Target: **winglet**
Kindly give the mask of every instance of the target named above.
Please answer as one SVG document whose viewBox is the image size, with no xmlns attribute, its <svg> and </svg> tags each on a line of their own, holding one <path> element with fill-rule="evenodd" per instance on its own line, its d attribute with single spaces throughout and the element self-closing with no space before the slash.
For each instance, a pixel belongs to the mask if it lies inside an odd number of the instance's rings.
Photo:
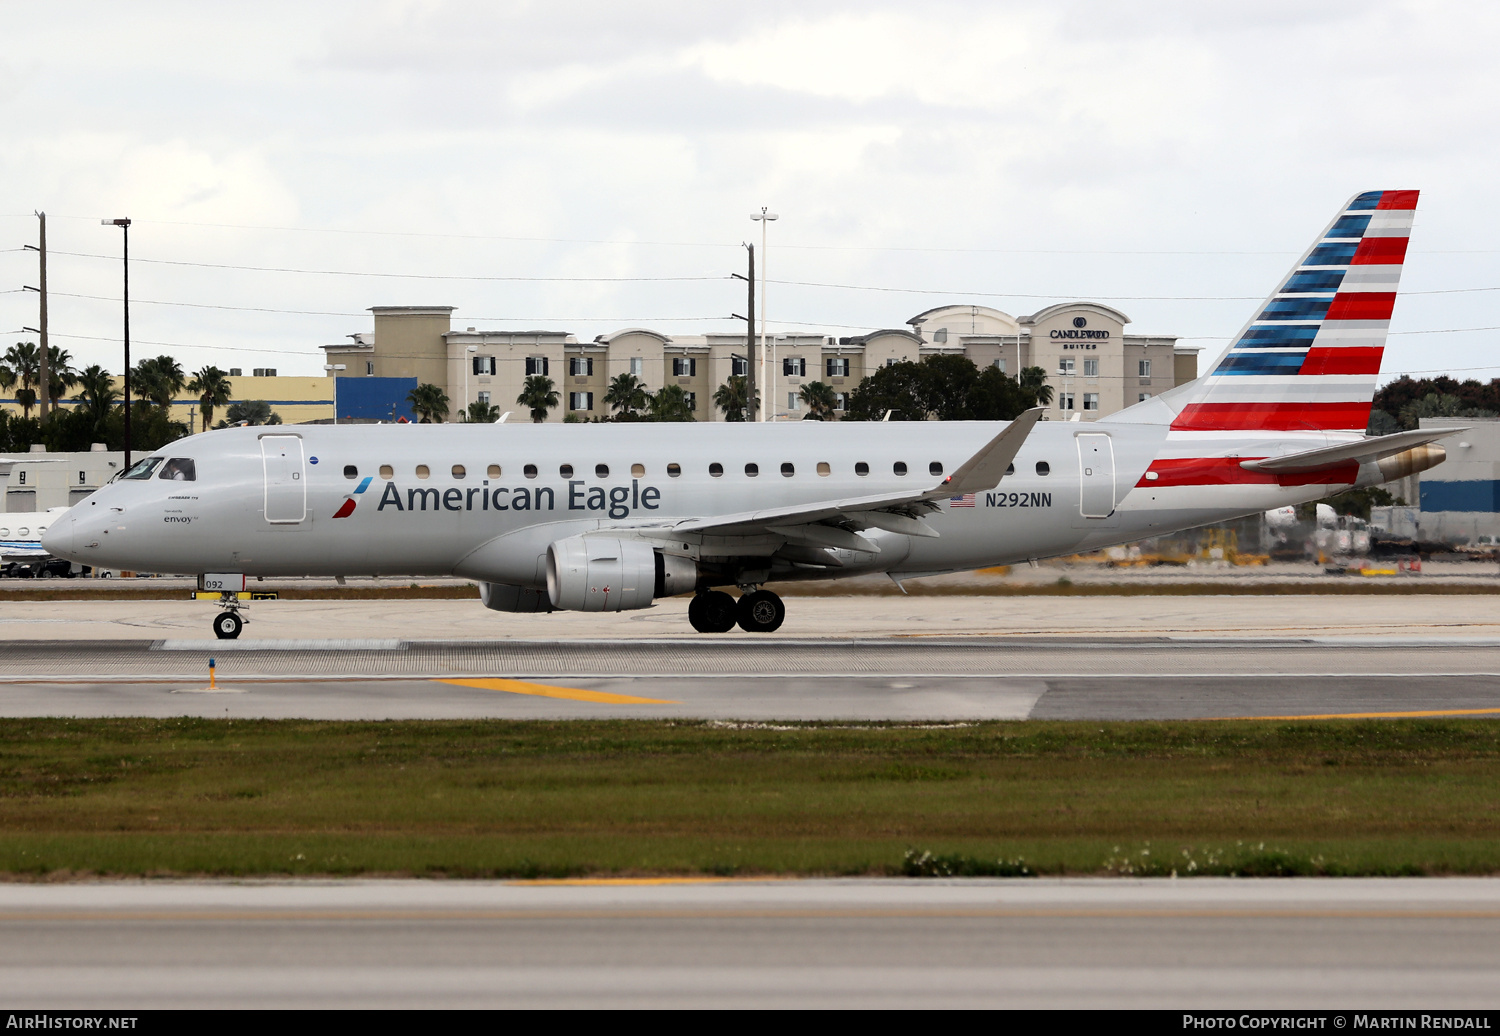
<svg viewBox="0 0 1500 1036">
<path fill-rule="evenodd" d="M 943 483 L 924 495 L 933 499 L 987 491 L 995 488 L 1013 462 L 1031 431 L 1045 412 L 1045 408 L 1037 407 L 1023 412 L 994 438 L 954 471 Z"/>
</svg>

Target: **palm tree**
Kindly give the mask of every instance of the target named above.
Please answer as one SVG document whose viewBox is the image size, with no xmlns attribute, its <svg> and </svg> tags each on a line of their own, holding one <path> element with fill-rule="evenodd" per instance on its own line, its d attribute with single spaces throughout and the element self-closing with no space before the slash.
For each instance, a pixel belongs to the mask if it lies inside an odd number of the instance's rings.
<svg viewBox="0 0 1500 1036">
<path fill-rule="evenodd" d="M 615 412 L 617 420 L 637 420 L 640 412 L 649 409 L 651 396 L 644 383 L 633 374 L 623 373 L 612 379 L 609 387 L 603 397 L 603 402 Z"/>
<path fill-rule="evenodd" d="M 499 417 L 499 407 L 477 400 L 470 403 L 466 411 L 466 418 L 469 423 L 494 423 Z"/>
<path fill-rule="evenodd" d="M 175 359 L 166 354 L 139 362 L 131 374 L 139 395 L 157 405 L 165 414 L 169 414 L 174 399 L 186 387 L 186 378 L 183 370 Z"/>
<path fill-rule="evenodd" d="M 1019 384 L 1028 397 L 1034 400 L 1033 405 L 1047 406 L 1051 404 L 1054 398 L 1054 390 L 1051 386 L 1046 384 L 1047 378 L 1046 368 L 1032 366 L 1023 368 L 1020 373 Z"/>
<path fill-rule="evenodd" d="M 96 429 L 100 427 L 108 416 L 119 395 L 115 390 L 113 376 L 99 365 L 90 365 L 78 375 L 76 383 L 81 390 L 73 399 L 84 405 L 91 418 Z"/>
<path fill-rule="evenodd" d="M 78 373 L 71 365 L 71 354 L 57 346 L 48 346 L 49 401 L 54 405 L 73 387 L 78 383 Z"/>
<path fill-rule="evenodd" d="M 547 418 L 549 411 L 560 404 L 560 397 L 551 379 L 543 375 L 534 375 L 526 378 L 523 390 L 516 399 L 517 404 L 528 408 L 533 421 L 542 424 Z"/>
<path fill-rule="evenodd" d="M 187 384 L 188 390 L 197 394 L 205 431 L 210 427 L 215 409 L 228 405 L 232 394 L 232 384 L 227 378 L 226 372 L 213 365 L 208 365 L 201 368 Z"/>
<path fill-rule="evenodd" d="M 669 385 L 657 392 L 651 399 L 651 420 L 662 422 L 691 422 L 696 420 L 685 390 L 678 385 Z"/>
<path fill-rule="evenodd" d="M 19 381 L 20 387 L 16 393 L 16 400 L 23 410 L 23 416 L 28 417 L 37 400 L 36 388 L 40 381 L 39 353 L 35 343 L 19 342 L 4 353 L 4 363 L 11 376 L 10 384 L 14 385 Z"/>
<path fill-rule="evenodd" d="M 758 393 L 755 401 L 747 400 L 748 382 L 744 375 L 731 375 L 726 382 L 715 391 L 713 403 L 724 415 L 726 422 L 744 422 L 749 420 L 749 414 L 755 410 L 758 402 Z"/>
<path fill-rule="evenodd" d="M 828 420 L 835 414 L 837 402 L 836 395 L 832 387 L 819 381 L 805 383 L 799 391 L 799 398 L 808 411 L 805 419 Z"/>
<path fill-rule="evenodd" d="M 409 393 L 407 400 L 421 423 L 441 423 L 450 414 L 450 401 L 448 396 L 439 386 L 429 383 L 422 383 Z"/>
</svg>

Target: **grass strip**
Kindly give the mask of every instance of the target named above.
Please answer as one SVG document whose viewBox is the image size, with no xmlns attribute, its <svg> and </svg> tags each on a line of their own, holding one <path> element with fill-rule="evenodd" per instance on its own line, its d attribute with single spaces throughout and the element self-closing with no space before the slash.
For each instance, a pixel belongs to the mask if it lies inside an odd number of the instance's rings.
<svg viewBox="0 0 1500 1036">
<path fill-rule="evenodd" d="M 33 878 L 97 875 L 410 875 L 464 877 L 546 877 L 657 874 L 1483 874 L 1500 870 L 1500 725 L 1482 720 L 1163 723 L 771 724 L 653 721 L 314 722 L 177 719 L 0 719 L 0 875 Z"/>
</svg>

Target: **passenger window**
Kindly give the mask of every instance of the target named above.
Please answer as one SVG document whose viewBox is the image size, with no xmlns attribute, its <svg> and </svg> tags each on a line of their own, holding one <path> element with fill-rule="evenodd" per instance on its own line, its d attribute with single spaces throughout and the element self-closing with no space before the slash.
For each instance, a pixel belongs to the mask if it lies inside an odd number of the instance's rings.
<svg viewBox="0 0 1500 1036">
<path fill-rule="evenodd" d="M 1015 467 L 1014 462 L 1008 465 L 1008 466 L 1004 475 L 1011 476 L 1015 474 Z"/>
<path fill-rule="evenodd" d="M 828 462 L 817 462 L 817 472 L 819 476 L 829 476 L 831 473 L 831 468 Z"/>
<path fill-rule="evenodd" d="M 149 479 L 158 466 L 163 462 L 164 458 L 160 457 L 149 457 L 142 460 L 130 468 L 122 477 L 131 480 L 142 480 Z"/>
<path fill-rule="evenodd" d="M 781 474 L 785 477 L 792 477 L 795 473 L 795 469 L 793 463 L 781 463 Z"/>
<path fill-rule="evenodd" d="M 633 477 L 640 478 L 645 476 L 645 466 L 638 463 L 632 465 L 631 472 Z"/>
<path fill-rule="evenodd" d="M 345 465 L 343 471 L 344 477 L 347 479 L 358 479 L 358 468 L 354 465 Z"/>
<path fill-rule="evenodd" d="M 869 465 L 865 462 L 856 462 L 854 469 L 857 476 L 867 476 L 869 473 Z"/>
<path fill-rule="evenodd" d="M 380 466 L 379 471 L 381 478 L 388 480 L 392 479 L 394 474 L 393 466 L 386 464 Z"/>
<path fill-rule="evenodd" d="M 454 479 L 464 479 L 466 476 L 466 468 L 460 464 L 456 464 L 452 466 L 451 472 Z"/>
<path fill-rule="evenodd" d="M 528 464 L 524 466 L 523 472 L 525 477 L 529 479 L 535 479 L 538 475 L 538 470 L 536 464 Z"/>
<path fill-rule="evenodd" d="M 1036 462 L 1035 471 L 1038 476 L 1045 476 L 1050 474 L 1050 463 L 1043 461 Z"/>
<path fill-rule="evenodd" d="M 669 477 L 680 477 L 681 473 L 680 465 L 675 463 L 669 463 L 666 470 Z"/>
<path fill-rule="evenodd" d="M 596 464 L 595 469 L 596 478 L 604 479 L 609 477 L 610 470 L 607 464 Z"/>
<path fill-rule="evenodd" d="M 905 462 L 898 461 L 893 464 L 893 473 L 898 476 L 905 476 L 907 473 L 907 466 Z"/>
<path fill-rule="evenodd" d="M 501 466 L 497 464 L 489 464 L 487 471 L 487 476 L 492 479 L 496 479 L 500 477 L 502 472 Z"/>
<path fill-rule="evenodd" d="M 759 472 L 758 464 L 751 462 L 753 463 L 747 463 L 744 468 L 745 475 L 749 477 L 757 477 Z"/>
<path fill-rule="evenodd" d="M 195 466 L 193 459 L 181 458 L 172 458 L 162 468 L 159 477 L 162 479 L 178 481 L 196 481 Z"/>
<path fill-rule="evenodd" d="M 723 474 L 723 466 L 719 463 L 715 462 L 710 464 L 709 468 L 709 472 L 712 477 L 721 477 Z"/>
<path fill-rule="evenodd" d="M 415 469 L 416 476 L 420 479 L 427 479 L 430 475 L 430 471 L 427 465 L 417 465 Z"/>
<path fill-rule="evenodd" d="M 574 467 L 570 464 L 564 464 L 560 466 L 559 471 L 560 476 L 565 479 L 571 479 L 574 473 Z"/>
<path fill-rule="evenodd" d="M 944 468 L 941 462 L 934 461 L 929 463 L 929 474 L 935 476 L 942 475 L 944 471 Z"/>
</svg>

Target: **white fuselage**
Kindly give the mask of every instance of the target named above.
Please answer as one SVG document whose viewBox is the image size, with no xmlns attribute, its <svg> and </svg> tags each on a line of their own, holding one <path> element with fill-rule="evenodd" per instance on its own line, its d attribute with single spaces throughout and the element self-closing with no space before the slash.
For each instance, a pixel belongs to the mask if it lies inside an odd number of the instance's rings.
<svg viewBox="0 0 1500 1036">
<path fill-rule="evenodd" d="M 1024 443 L 1009 474 L 992 491 L 946 502 L 926 519 L 936 538 L 870 530 L 863 536 L 879 550 L 840 549 L 827 566 L 774 559 L 782 543 L 773 535 L 754 538 L 671 532 L 680 521 L 830 500 L 931 489 L 981 448 L 1005 425 L 987 422 L 716 424 L 271 426 L 212 431 L 174 442 L 154 455 L 193 460 L 193 481 L 117 479 L 54 521 L 46 546 L 54 553 L 92 566 L 181 573 L 240 572 L 249 575 L 454 575 L 533 588 L 544 586 L 547 545 L 566 537 L 610 531 L 695 560 L 716 574 L 710 586 L 778 579 L 828 578 L 867 571 L 917 575 L 1017 562 L 1126 542 L 1320 497 L 1352 483 L 1157 485 L 1145 478 L 1148 466 L 1181 436 L 1158 424 L 1039 423 Z M 1361 438 L 1353 433 L 1266 433 L 1194 435 L 1194 455 L 1235 458 L 1279 456 Z M 1380 480 L 1362 469 L 1361 485 Z"/>
</svg>

